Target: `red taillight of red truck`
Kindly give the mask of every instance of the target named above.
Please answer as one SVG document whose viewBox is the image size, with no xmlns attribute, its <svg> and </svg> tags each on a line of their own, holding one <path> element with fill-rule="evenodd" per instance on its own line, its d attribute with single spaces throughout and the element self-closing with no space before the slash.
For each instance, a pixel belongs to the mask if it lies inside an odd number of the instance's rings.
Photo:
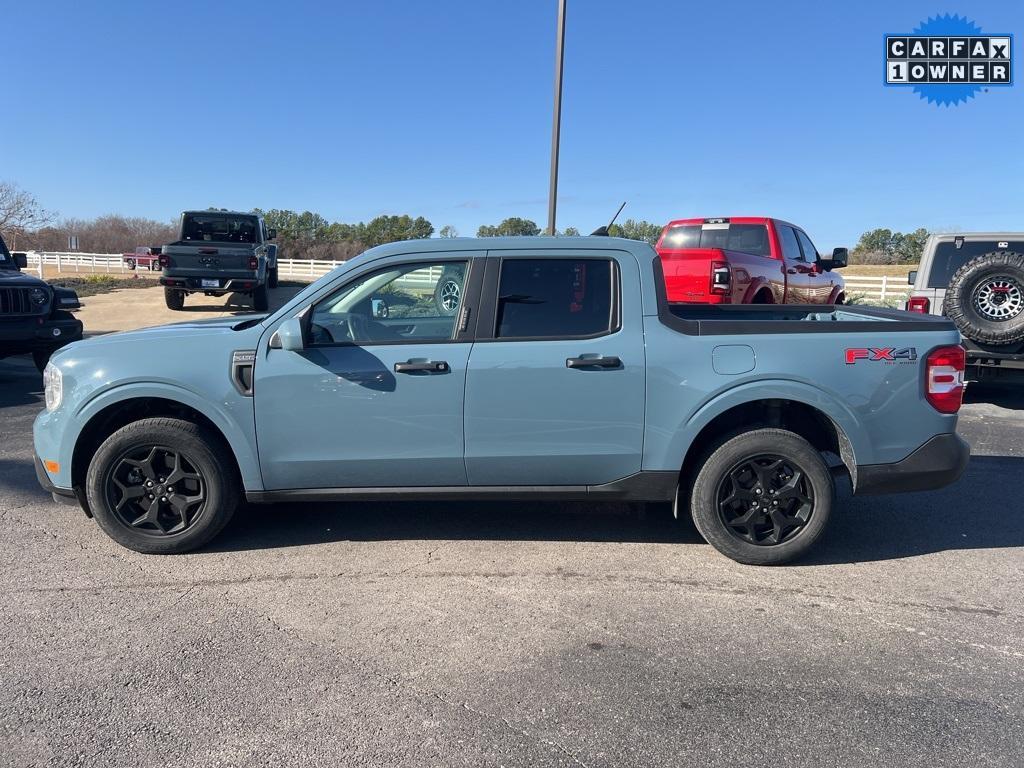
<svg viewBox="0 0 1024 768">
<path fill-rule="evenodd" d="M 929 353 L 926 361 L 925 380 L 925 396 L 929 403 L 941 413 L 954 414 L 960 409 L 964 388 L 964 377 L 966 362 L 966 354 L 964 348 L 958 345 L 938 348 Z"/>
<path fill-rule="evenodd" d="M 908 301 L 906 307 L 906 311 L 928 314 L 930 310 L 930 302 L 927 297 L 919 296 L 912 296 Z"/>
</svg>

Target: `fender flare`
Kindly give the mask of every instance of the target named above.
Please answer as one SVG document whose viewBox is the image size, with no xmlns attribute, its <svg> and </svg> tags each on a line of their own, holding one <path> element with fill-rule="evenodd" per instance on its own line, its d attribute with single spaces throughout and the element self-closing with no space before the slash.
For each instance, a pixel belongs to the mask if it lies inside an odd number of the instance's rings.
<svg viewBox="0 0 1024 768">
<path fill-rule="evenodd" d="M 758 276 L 752 280 L 744 295 L 743 304 L 752 304 L 755 296 L 763 290 L 766 290 L 772 298 L 772 302 L 775 303 L 776 299 L 770 280 L 762 276 Z"/>
<path fill-rule="evenodd" d="M 122 384 L 100 391 L 81 404 L 75 412 L 76 429 L 73 436 L 72 446 L 76 445 L 86 424 L 102 410 L 119 402 L 141 398 L 156 398 L 178 402 L 203 415 L 220 430 L 235 458 L 246 490 L 262 490 L 263 486 L 258 457 L 254 449 L 255 438 L 244 429 L 228 410 L 181 386 L 164 382 L 141 381 Z"/>
<path fill-rule="evenodd" d="M 800 381 L 791 379 L 769 378 L 744 382 L 712 394 L 677 428 L 669 445 L 665 466 L 681 468 L 690 454 L 697 436 L 711 421 L 723 413 L 736 407 L 765 400 L 789 400 L 811 407 L 825 415 L 835 426 L 843 460 L 853 476 L 856 472 L 857 456 L 870 455 L 870 439 L 855 416 L 847 406 L 821 389 Z"/>
</svg>

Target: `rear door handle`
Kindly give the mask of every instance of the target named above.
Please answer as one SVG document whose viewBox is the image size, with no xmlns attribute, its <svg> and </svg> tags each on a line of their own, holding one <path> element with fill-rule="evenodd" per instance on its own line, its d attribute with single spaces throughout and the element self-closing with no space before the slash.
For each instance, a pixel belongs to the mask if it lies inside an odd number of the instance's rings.
<svg viewBox="0 0 1024 768">
<path fill-rule="evenodd" d="M 444 373 L 449 371 L 449 364 L 445 361 L 418 361 L 410 360 L 405 362 L 398 362 L 394 364 L 394 371 L 397 373 Z"/>
<path fill-rule="evenodd" d="M 619 357 L 615 356 L 593 356 L 591 357 L 575 357 L 566 359 L 566 368 L 618 368 L 622 365 Z"/>
</svg>

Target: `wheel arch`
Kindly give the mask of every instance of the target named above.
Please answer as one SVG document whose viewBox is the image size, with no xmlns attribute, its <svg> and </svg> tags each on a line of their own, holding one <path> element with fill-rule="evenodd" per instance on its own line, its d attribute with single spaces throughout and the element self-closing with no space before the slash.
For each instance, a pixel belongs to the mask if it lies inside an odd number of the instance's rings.
<svg viewBox="0 0 1024 768">
<path fill-rule="evenodd" d="M 179 418 L 202 425 L 220 439 L 234 460 L 239 478 L 246 489 L 262 489 L 257 456 L 249 447 L 250 441 L 239 426 L 223 414 L 204 407 L 190 393 L 146 388 L 134 388 L 114 393 L 91 402 L 89 407 L 78 415 L 83 425 L 76 437 L 71 458 L 71 480 L 73 488 L 82 488 L 90 458 L 106 437 L 127 424 L 141 419 L 161 416 Z"/>
<path fill-rule="evenodd" d="M 821 403 L 810 403 L 807 399 L 779 392 L 778 396 L 737 400 L 713 409 L 705 407 L 688 424 L 685 432 L 693 435 L 680 460 L 680 491 L 684 496 L 692 484 L 698 470 L 716 445 L 729 438 L 743 432 L 766 427 L 785 429 L 801 436 L 820 452 L 837 455 L 841 463 L 837 468 L 849 477 L 852 484 L 856 485 L 857 466 L 856 451 L 848 430 L 841 422 L 847 420 L 838 418 L 821 407 Z"/>
</svg>

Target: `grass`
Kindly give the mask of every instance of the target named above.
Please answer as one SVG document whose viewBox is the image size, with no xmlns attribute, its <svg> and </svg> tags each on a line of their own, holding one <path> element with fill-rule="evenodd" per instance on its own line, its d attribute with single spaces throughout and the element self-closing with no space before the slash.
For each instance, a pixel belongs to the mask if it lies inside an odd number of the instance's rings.
<svg viewBox="0 0 1024 768">
<path fill-rule="evenodd" d="M 79 297 L 92 296 L 102 294 L 121 289 L 141 289 L 154 287 L 153 281 L 130 277 L 121 277 L 105 274 L 95 274 L 81 277 L 51 279 L 47 280 L 51 285 L 69 288 L 75 290 Z"/>
</svg>

